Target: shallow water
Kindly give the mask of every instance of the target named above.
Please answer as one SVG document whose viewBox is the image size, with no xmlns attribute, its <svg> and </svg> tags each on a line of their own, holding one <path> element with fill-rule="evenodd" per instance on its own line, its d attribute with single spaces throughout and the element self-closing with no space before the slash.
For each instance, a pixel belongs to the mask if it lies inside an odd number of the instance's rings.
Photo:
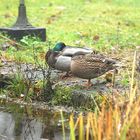
<svg viewBox="0 0 140 140">
<path fill-rule="evenodd" d="M 61 121 L 60 112 L 53 112 L 50 110 L 46 110 L 48 109 L 42 110 L 38 109 L 31 106 L 23 106 L 18 104 L 6 103 L 0 103 L 0 140 L 62 140 L 63 138 L 62 134 L 62 130 Z M 69 138 L 69 133 L 67 133 L 66 136 L 66 140 L 70 139 Z"/>
</svg>

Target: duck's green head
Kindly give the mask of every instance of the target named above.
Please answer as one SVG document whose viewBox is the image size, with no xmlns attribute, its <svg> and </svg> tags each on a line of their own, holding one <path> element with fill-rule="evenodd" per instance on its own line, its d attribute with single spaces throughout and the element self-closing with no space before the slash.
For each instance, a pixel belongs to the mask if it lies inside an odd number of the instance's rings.
<svg viewBox="0 0 140 140">
<path fill-rule="evenodd" d="M 53 49 L 53 51 L 61 51 L 67 46 L 62 42 L 58 42 L 60 43 L 57 43 Z"/>
</svg>

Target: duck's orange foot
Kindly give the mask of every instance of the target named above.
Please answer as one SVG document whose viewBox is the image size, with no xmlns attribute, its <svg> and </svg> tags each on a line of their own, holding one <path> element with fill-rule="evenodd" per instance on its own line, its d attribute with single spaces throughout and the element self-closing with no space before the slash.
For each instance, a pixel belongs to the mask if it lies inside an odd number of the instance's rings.
<svg viewBox="0 0 140 140">
<path fill-rule="evenodd" d="M 89 79 L 87 83 L 83 85 L 86 89 L 90 89 L 93 85 L 94 84 L 90 82 L 90 81 Z"/>
</svg>

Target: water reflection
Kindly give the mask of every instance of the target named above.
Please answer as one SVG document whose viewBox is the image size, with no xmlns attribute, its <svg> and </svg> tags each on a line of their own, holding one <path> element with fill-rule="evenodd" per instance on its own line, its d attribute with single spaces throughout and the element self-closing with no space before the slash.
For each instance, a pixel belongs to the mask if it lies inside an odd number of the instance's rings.
<svg viewBox="0 0 140 140">
<path fill-rule="evenodd" d="M 60 126 L 60 129 L 57 125 L 57 123 L 60 118 L 60 116 L 58 112 L 57 112 L 53 114 L 52 113 L 48 111 L 44 111 L 36 109 L 36 110 L 32 108 L 25 106 L 27 107 L 19 107 L 19 105 L 9 105 L 7 106 L 2 106 L 0 109 L 0 140 L 62 140 L 62 131 Z M 68 136 L 67 134 L 67 138 L 68 140 Z"/>
</svg>

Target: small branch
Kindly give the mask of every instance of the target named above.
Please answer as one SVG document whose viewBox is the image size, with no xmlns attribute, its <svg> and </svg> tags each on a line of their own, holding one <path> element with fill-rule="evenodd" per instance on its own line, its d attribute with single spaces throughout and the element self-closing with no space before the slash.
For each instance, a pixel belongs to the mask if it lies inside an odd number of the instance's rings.
<svg viewBox="0 0 140 140">
<path fill-rule="evenodd" d="M 17 45 L 15 46 L 17 49 L 21 49 L 19 48 L 23 46 L 22 45 L 11 39 L 7 38 L 7 37 L 0 34 L 0 38 L 4 39 L 8 41 L 12 44 L 13 44 Z"/>
</svg>

